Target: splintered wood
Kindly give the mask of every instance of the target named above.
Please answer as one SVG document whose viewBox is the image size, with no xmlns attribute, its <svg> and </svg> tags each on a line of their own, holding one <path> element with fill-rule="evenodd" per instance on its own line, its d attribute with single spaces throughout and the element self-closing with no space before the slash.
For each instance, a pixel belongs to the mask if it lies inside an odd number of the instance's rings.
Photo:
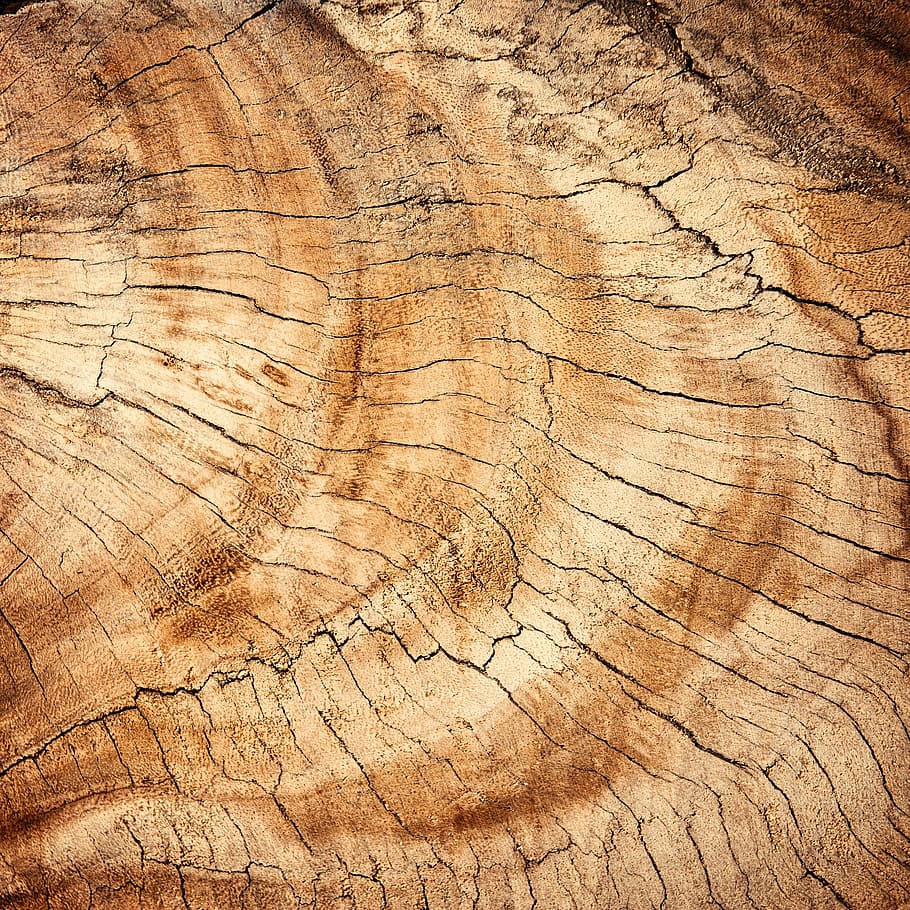
<svg viewBox="0 0 910 910">
<path fill-rule="evenodd" d="M 35 0 L 0 5 L 0 725 L 0 907 L 15 910 L 291 910 L 700 910 L 910 908 L 910 625 L 908 423 L 910 404 L 910 14 L 905 3 L 663 0 L 421 0 Z"/>
</svg>

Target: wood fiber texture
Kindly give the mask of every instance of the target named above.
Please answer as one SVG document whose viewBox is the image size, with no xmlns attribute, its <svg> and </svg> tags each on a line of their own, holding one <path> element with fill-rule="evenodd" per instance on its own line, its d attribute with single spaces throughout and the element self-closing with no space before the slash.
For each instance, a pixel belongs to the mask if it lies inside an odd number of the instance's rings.
<svg viewBox="0 0 910 910">
<path fill-rule="evenodd" d="M 0 908 L 263 910 L 651 910 L 887 910 L 910 907 L 910 508 L 910 141 L 910 8 L 901 0 L 377 0 L 39 0 L 1 4 L 0 59 Z"/>
</svg>

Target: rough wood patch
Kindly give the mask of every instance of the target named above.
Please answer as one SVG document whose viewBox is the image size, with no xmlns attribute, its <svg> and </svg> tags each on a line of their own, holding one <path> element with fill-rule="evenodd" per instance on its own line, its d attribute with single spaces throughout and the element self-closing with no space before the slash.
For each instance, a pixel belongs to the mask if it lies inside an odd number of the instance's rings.
<svg viewBox="0 0 910 910">
<path fill-rule="evenodd" d="M 446 1 L 39 0 L 1 4 L 0 60 L 0 906 L 7 908 L 637 909 L 910 908 L 910 714 L 908 582 L 910 11 L 900 0 L 719 0 L 450 0 Z"/>
</svg>

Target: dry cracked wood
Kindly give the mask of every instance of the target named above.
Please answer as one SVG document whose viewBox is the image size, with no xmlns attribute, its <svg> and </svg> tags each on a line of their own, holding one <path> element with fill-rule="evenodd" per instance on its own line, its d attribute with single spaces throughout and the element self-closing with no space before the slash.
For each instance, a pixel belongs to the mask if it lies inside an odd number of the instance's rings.
<svg viewBox="0 0 910 910">
<path fill-rule="evenodd" d="M 0 45 L 0 906 L 14 908 L 665 908 L 898 908 L 910 906 L 910 715 L 908 577 L 910 14 L 899 1 L 491 0 L 331 0 L 38 0 L 2 4 Z"/>
</svg>

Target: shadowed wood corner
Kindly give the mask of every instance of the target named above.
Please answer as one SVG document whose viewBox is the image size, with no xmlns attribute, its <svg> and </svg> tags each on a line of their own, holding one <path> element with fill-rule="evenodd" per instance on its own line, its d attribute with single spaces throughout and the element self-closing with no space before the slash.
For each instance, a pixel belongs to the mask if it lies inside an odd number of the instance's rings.
<svg viewBox="0 0 910 910">
<path fill-rule="evenodd" d="M 27 0 L 0 4 L 0 904 L 10 910 L 829 910 L 910 908 L 910 627 L 908 417 L 910 406 L 910 9 L 900 0 L 717 0 L 419 0 Z"/>
</svg>

